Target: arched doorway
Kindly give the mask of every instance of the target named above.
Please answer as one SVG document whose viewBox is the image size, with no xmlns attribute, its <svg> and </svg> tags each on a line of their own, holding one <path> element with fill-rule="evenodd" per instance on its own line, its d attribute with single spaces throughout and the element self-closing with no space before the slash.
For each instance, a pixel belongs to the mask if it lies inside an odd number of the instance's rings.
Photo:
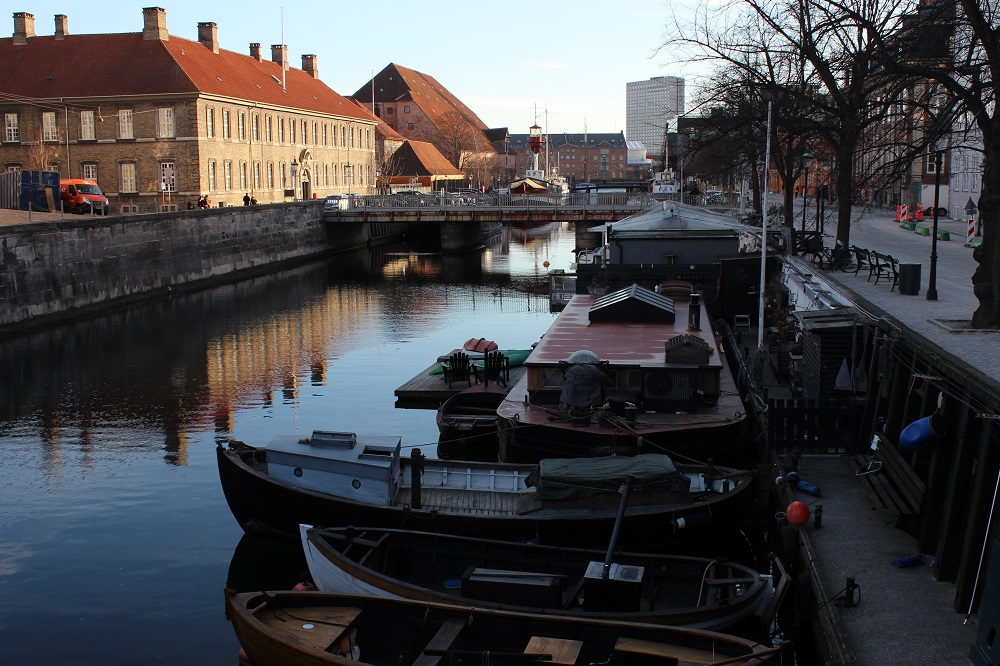
<svg viewBox="0 0 1000 666">
<path fill-rule="evenodd" d="M 301 199 L 306 200 L 311 199 L 312 197 L 311 173 L 309 169 L 303 168 L 300 179 Z"/>
</svg>

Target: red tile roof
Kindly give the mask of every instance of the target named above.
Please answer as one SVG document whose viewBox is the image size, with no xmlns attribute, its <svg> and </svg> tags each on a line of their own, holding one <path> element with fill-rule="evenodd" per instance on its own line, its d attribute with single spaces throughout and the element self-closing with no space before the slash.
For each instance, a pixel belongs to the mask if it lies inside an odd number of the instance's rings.
<svg viewBox="0 0 1000 666">
<path fill-rule="evenodd" d="M 435 175 L 444 176 L 448 175 L 464 177 L 464 173 L 451 164 L 434 145 L 428 142 L 409 140 L 393 154 L 392 159 L 396 165 L 393 171 L 402 175 Z"/>
<path fill-rule="evenodd" d="M 141 33 L 67 35 L 63 40 L 48 36 L 31 37 L 25 45 L 15 45 L 12 38 L 0 38 L 0 95 L 49 99 L 85 97 L 106 97 L 200 92 L 265 104 L 325 113 L 372 121 L 376 120 L 370 112 L 354 104 L 302 70 L 291 68 L 286 72 L 286 90 L 281 87 L 282 72 L 279 64 L 266 60 L 261 62 L 250 56 L 224 50 L 217 54 L 198 42 L 172 36 L 168 41 L 144 40 Z"/>
<path fill-rule="evenodd" d="M 448 126 L 454 124 L 449 118 L 449 114 L 456 114 L 471 128 L 476 131 L 481 140 L 478 149 L 491 152 L 495 148 L 483 133 L 487 128 L 484 122 L 469 108 L 431 76 L 396 64 L 391 63 L 374 77 L 375 101 L 384 102 L 410 101 L 418 106 L 439 131 L 446 136 L 452 133 Z M 374 92 L 371 80 L 356 91 L 352 97 L 360 99 L 371 99 Z"/>
</svg>

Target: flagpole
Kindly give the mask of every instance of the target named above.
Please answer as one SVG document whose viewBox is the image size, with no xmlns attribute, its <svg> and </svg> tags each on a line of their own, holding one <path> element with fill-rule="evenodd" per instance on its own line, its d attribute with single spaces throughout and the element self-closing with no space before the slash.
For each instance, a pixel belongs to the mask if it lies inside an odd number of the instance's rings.
<svg viewBox="0 0 1000 666">
<path fill-rule="evenodd" d="M 764 318 L 764 300 L 766 273 L 767 211 L 768 174 L 771 145 L 771 126 L 772 100 L 768 99 L 767 129 L 764 170 L 762 201 L 762 222 L 760 279 L 758 325 L 758 349 L 763 348 Z"/>
</svg>

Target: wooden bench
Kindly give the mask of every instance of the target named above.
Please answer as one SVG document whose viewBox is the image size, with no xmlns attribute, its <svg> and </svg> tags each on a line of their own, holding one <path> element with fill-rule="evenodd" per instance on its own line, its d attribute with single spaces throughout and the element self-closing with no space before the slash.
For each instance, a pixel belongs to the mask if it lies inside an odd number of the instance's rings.
<svg viewBox="0 0 1000 666">
<path fill-rule="evenodd" d="M 435 635 L 431 639 L 425 647 L 421 655 L 413 662 L 413 666 L 434 666 L 439 663 L 442 657 L 452 645 L 467 624 L 466 618 L 447 618 Z"/>
<path fill-rule="evenodd" d="M 897 447 L 881 437 L 878 446 L 871 461 L 859 455 L 855 458 L 858 468 L 857 473 L 886 523 L 907 531 L 913 527 L 914 521 L 921 511 L 927 491 L 926 484 L 913 469 Z"/>
<path fill-rule="evenodd" d="M 883 278 L 891 281 L 891 292 L 898 283 L 898 268 L 899 262 L 890 255 L 875 252 L 871 252 L 870 255 L 874 263 L 873 273 L 876 279 L 876 285 Z"/>
<path fill-rule="evenodd" d="M 583 645 L 582 641 L 532 636 L 524 651 L 525 655 L 539 656 L 548 655 L 551 659 L 544 659 L 547 663 L 558 664 L 565 666 L 571 666 L 575 664 Z"/>
</svg>

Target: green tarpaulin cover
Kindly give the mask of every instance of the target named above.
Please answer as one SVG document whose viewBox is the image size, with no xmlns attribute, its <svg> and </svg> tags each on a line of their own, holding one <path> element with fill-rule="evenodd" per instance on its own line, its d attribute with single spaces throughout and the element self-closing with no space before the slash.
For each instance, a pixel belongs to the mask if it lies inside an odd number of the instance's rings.
<svg viewBox="0 0 1000 666">
<path fill-rule="evenodd" d="M 634 476 L 632 492 L 664 491 L 689 492 L 690 478 L 678 471 L 669 456 L 661 454 L 641 454 L 633 457 L 616 456 L 612 457 L 577 459 L 543 459 L 525 481 L 529 487 L 535 487 L 540 500 L 562 500 L 596 495 L 601 493 L 616 492 L 630 474 Z"/>
</svg>

